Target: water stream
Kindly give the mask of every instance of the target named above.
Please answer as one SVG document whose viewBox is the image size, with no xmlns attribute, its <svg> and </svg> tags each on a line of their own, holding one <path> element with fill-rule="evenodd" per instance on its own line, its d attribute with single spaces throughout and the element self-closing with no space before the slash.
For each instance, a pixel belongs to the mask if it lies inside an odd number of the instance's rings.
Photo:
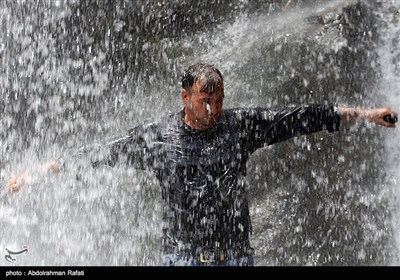
<svg viewBox="0 0 400 280">
<path fill-rule="evenodd" d="M 0 114 L 0 183 L 18 172 L 27 171 L 31 174 L 28 186 L 13 194 L 0 189 L 0 265 L 11 265 L 4 257 L 7 249 L 17 251 L 28 246 L 28 253 L 17 257 L 15 265 L 160 265 L 161 191 L 154 175 L 128 168 L 90 168 L 86 157 L 71 157 L 81 146 L 96 147 L 124 135 L 131 126 L 175 112 L 181 108 L 179 79 L 183 69 L 193 62 L 204 61 L 217 65 L 225 76 L 226 100 L 223 106 L 282 106 L 311 102 L 332 102 L 357 106 L 388 106 L 400 110 L 398 94 L 400 85 L 399 20 L 400 1 L 384 1 L 375 12 L 380 23 L 377 31 L 364 29 L 366 39 L 378 32 L 382 38 L 368 49 L 360 43 L 356 45 L 332 30 L 343 30 L 335 13 L 358 2 L 349 0 L 315 1 L 315 5 L 304 5 L 273 13 L 238 13 L 234 21 L 223 21 L 214 27 L 186 36 L 144 39 L 122 31 L 127 23 L 123 21 L 124 7 L 128 2 L 121 1 L 115 10 L 117 16 L 104 38 L 83 26 L 69 24 L 69 19 L 87 16 L 76 13 L 75 7 L 82 1 L 21 1 L 0 1 Z M 342 131 L 332 136 L 324 132 L 308 137 L 301 137 L 260 150 L 251 159 L 249 166 L 254 234 L 251 241 L 256 250 L 256 265 L 376 265 L 399 264 L 400 222 L 397 162 L 398 132 L 385 130 L 363 123 L 344 126 Z M 36 171 L 40 165 L 61 156 L 67 163 L 66 171 L 57 176 L 41 176 Z M 368 66 L 341 62 L 346 55 L 373 57 L 368 64 L 380 74 L 369 74 Z M 133 49 L 141 59 L 134 60 L 140 67 L 124 72 L 124 59 L 120 54 Z M 321 18 L 334 27 L 320 32 Z M 116 59 L 110 63 L 110 49 L 115 49 Z M 118 43 L 116 34 L 122 34 L 124 44 Z"/>
</svg>

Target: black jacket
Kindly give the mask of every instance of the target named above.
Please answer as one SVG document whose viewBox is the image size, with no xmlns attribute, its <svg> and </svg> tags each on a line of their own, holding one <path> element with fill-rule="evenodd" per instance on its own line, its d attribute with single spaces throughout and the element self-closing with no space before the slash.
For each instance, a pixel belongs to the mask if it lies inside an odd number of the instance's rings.
<svg viewBox="0 0 400 280">
<path fill-rule="evenodd" d="M 112 166 L 119 160 L 140 169 L 153 169 L 163 188 L 164 205 L 163 209 L 164 227 L 163 241 L 165 252 L 190 252 L 195 255 L 200 251 L 218 248 L 225 250 L 240 250 L 248 246 L 251 227 L 247 197 L 246 172 L 246 163 L 252 153 L 261 147 L 282 141 L 300 135 L 309 134 L 323 130 L 336 131 L 340 124 L 340 116 L 333 105 L 308 105 L 299 107 L 276 110 L 257 108 L 240 108 L 223 110 L 214 126 L 204 131 L 194 130 L 183 123 L 184 111 L 167 117 L 157 122 L 133 128 L 127 136 L 110 143 L 110 153 L 106 163 Z"/>
</svg>

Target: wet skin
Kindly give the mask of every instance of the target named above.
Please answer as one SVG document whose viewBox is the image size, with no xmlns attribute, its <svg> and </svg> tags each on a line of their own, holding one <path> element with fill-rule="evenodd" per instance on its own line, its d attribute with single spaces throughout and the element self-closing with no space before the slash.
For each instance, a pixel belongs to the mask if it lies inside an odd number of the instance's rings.
<svg viewBox="0 0 400 280">
<path fill-rule="evenodd" d="M 185 113 L 184 122 L 191 127 L 198 130 L 204 130 L 213 126 L 215 123 L 222 110 L 223 104 L 224 94 L 224 90 L 222 85 L 217 86 L 213 93 L 205 92 L 201 90 L 204 81 L 200 80 L 196 80 L 192 87 L 188 90 L 182 89 L 182 97 L 185 108 Z"/>
</svg>

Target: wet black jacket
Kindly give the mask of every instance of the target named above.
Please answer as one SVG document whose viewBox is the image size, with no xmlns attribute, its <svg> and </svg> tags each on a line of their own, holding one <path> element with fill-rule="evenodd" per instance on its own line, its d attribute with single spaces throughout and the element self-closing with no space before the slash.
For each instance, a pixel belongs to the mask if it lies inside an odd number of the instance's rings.
<svg viewBox="0 0 400 280">
<path fill-rule="evenodd" d="M 322 130 L 335 131 L 339 128 L 340 118 L 333 105 L 307 105 L 294 108 L 275 110 L 256 108 L 243 108 L 223 110 L 215 126 L 203 131 L 194 130 L 183 123 L 183 112 L 166 117 L 157 122 L 133 128 L 127 136 L 110 143 L 109 165 L 113 165 L 119 160 L 140 169 L 153 169 L 163 188 L 163 200 L 164 236 L 163 243 L 166 252 L 177 251 L 200 251 L 218 247 L 225 250 L 238 249 L 248 244 L 251 227 L 247 197 L 246 174 L 246 163 L 252 153 L 258 148 L 288 139 L 292 137 L 317 132 Z"/>
</svg>

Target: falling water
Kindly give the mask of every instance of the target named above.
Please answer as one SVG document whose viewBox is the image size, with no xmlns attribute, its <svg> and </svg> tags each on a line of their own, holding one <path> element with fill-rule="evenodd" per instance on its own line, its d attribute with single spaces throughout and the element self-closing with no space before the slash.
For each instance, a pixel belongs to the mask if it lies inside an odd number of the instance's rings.
<svg viewBox="0 0 400 280">
<path fill-rule="evenodd" d="M 384 6 L 386 12 L 381 15 L 386 24 L 385 27 L 382 46 L 378 49 L 382 74 L 380 81 L 377 84 L 377 93 L 378 102 L 387 104 L 398 111 L 400 103 L 399 95 L 400 89 L 400 51 L 398 47 L 400 43 L 400 1 L 388 1 Z M 399 154 L 398 150 L 399 142 L 399 133 L 397 129 L 386 135 L 385 143 L 386 149 L 385 153 L 387 157 L 385 167 L 388 179 L 384 187 L 393 197 L 393 207 L 390 209 L 393 210 L 393 226 L 395 233 L 394 237 L 398 248 L 400 248 L 400 213 L 399 208 L 400 198 L 398 166 Z M 389 264 L 399 265 L 399 255 Z"/>
<path fill-rule="evenodd" d="M 93 2 L 94 7 L 86 6 L 84 1 L 21 1 L 0 1 L 0 64 L 1 117 L 0 126 L 0 182 L 19 172 L 27 171 L 32 175 L 27 186 L 14 195 L 0 189 L 0 254 L 5 255 L 6 249 L 18 251 L 28 245 L 28 254 L 17 256 L 16 265 L 160 265 L 161 199 L 159 184 L 153 174 L 127 168 L 90 168 L 86 157 L 73 157 L 83 145 L 100 154 L 102 144 L 124 135 L 131 126 L 175 112 L 181 108 L 179 79 L 183 69 L 193 62 L 204 61 L 212 63 L 222 70 L 226 83 L 226 107 L 245 106 L 283 106 L 302 103 L 331 102 L 356 106 L 371 106 L 389 104 L 397 110 L 399 82 L 398 23 L 399 1 L 381 4 L 374 14 L 380 24 L 368 23 L 371 10 L 368 3 L 353 9 L 358 0 L 322 1 L 280 9 L 271 4 L 269 9 L 245 9 L 246 1 L 233 1 L 233 16 L 209 18 L 209 13 L 200 13 L 211 26 L 199 28 L 198 32 L 187 30 L 181 34 L 167 34 L 168 17 L 159 17 L 160 23 L 143 32 L 155 15 L 170 15 L 169 7 L 159 6 L 159 10 L 144 1 L 137 13 L 131 1 L 121 1 L 109 12 L 101 1 Z M 398 254 L 393 244 L 400 244 L 400 236 L 393 233 L 399 228 L 400 214 L 391 198 L 396 194 L 397 172 L 396 131 L 387 132 L 363 122 L 344 126 L 341 132 L 331 135 L 323 132 L 307 137 L 301 137 L 260 150 L 252 158 L 248 166 L 251 191 L 253 230 L 252 244 L 256 248 L 256 265 L 351 265 L 398 264 Z M 36 170 L 42 164 L 61 157 L 66 163 L 65 171 L 57 176 L 41 176 Z M 127 11 L 143 17 L 147 24 L 135 20 Z M 2 256 L 0 265 L 11 265 Z M 384 35 L 375 42 L 378 33 Z"/>
</svg>

